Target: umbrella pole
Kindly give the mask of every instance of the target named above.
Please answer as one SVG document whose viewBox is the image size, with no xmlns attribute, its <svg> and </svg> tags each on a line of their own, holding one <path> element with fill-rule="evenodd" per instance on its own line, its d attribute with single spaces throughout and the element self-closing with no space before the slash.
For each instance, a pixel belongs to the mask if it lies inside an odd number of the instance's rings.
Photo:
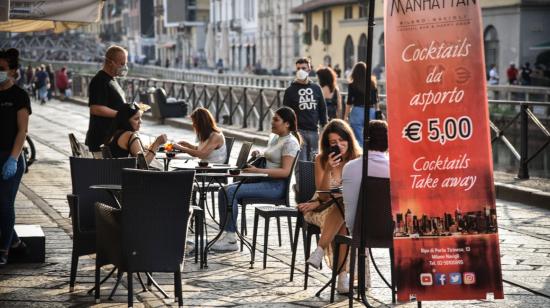
<svg viewBox="0 0 550 308">
<path fill-rule="evenodd" d="M 368 165 L 369 133 L 371 90 L 372 58 L 373 32 L 374 24 L 374 16 L 375 0 L 365 0 L 365 4 L 368 8 L 368 25 L 367 50 L 366 92 L 365 90 L 366 100 L 364 110 L 363 151 L 363 161 L 361 187 L 359 198 L 358 210 L 360 206 L 366 207 L 367 194 L 365 185 L 368 174 Z M 358 217 L 362 220 L 360 234 L 360 239 L 358 253 L 358 292 L 364 305 L 368 307 L 372 307 L 369 303 L 366 294 L 365 267 L 369 265 L 365 263 L 366 257 L 365 253 L 366 241 L 367 236 L 366 231 L 365 221 L 364 217 Z"/>
</svg>

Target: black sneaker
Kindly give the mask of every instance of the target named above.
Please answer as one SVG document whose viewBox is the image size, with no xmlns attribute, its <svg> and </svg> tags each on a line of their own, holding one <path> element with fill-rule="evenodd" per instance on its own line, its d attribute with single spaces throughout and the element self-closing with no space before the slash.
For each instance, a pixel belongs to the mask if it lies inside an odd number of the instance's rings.
<svg viewBox="0 0 550 308">
<path fill-rule="evenodd" d="M 7 252 L 2 251 L 1 253 L 0 251 L 0 268 L 6 265 L 8 260 L 8 256 Z"/>
<path fill-rule="evenodd" d="M 20 240 L 17 244 L 12 246 L 10 249 L 10 253 L 15 255 L 22 256 L 28 254 L 28 248 L 26 244 L 22 241 Z"/>
</svg>

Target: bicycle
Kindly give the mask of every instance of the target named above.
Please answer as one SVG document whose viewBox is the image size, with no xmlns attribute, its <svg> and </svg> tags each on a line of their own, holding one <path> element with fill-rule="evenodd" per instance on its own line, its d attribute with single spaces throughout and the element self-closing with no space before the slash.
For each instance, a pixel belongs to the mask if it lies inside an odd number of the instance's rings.
<svg viewBox="0 0 550 308">
<path fill-rule="evenodd" d="M 26 138 L 25 142 L 23 146 L 22 152 L 25 163 L 25 173 L 28 173 L 29 167 L 30 166 L 36 161 L 36 151 L 35 146 L 32 140 L 28 134 Z"/>
</svg>

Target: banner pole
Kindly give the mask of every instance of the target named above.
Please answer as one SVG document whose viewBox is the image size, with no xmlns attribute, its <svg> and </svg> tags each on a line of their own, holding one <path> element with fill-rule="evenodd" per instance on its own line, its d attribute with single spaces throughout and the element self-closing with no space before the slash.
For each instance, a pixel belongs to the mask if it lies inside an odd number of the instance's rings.
<svg viewBox="0 0 550 308">
<path fill-rule="evenodd" d="M 368 175 L 368 161 L 369 137 L 369 131 L 370 113 L 372 82 L 371 84 L 372 66 L 372 52 L 373 38 L 374 18 L 375 0 L 366 0 L 365 4 L 368 8 L 368 25 L 367 48 L 366 79 L 364 115 L 363 144 L 363 161 L 361 186 L 359 198 L 358 210 L 360 206 L 366 207 L 366 182 Z M 366 261 L 365 249 L 366 245 L 366 228 L 364 222 L 365 221 L 364 217 L 359 217 L 362 221 L 361 225 L 358 255 L 358 293 L 360 294 L 362 301 L 367 307 L 371 307 L 366 297 L 365 267 L 367 266 Z"/>
</svg>

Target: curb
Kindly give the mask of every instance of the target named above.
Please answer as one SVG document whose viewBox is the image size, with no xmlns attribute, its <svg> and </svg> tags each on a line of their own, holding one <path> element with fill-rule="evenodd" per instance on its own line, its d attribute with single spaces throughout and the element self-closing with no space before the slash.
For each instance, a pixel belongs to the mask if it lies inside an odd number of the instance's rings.
<svg viewBox="0 0 550 308">
<path fill-rule="evenodd" d="M 550 193 L 535 189 L 528 188 L 510 184 L 495 182 L 496 198 L 506 200 L 508 201 L 517 202 L 541 208 L 550 210 Z"/>
</svg>

